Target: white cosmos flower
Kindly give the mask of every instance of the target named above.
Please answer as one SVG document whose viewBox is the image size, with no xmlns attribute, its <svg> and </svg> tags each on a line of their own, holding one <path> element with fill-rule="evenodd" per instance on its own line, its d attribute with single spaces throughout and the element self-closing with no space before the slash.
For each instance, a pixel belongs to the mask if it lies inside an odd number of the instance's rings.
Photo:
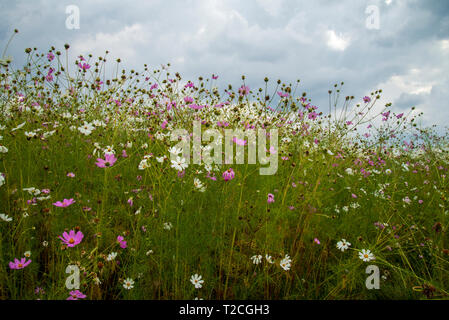
<svg viewBox="0 0 449 320">
<path fill-rule="evenodd" d="M 114 155 L 115 153 L 115 149 L 114 151 L 113 145 L 111 146 L 106 146 L 106 148 L 104 150 L 104 154 L 107 155 Z"/>
<path fill-rule="evenodd" d="M 27 138 L 33 138 L 38 134 L 35 132 L 31 131 L 29 132 L 25 131 L 24 133 Z"/>
<path fill-rule="evenodd" d="M 53 134 L 57 131 L 56 130 L 52 130 L 52 131 L 45 132 L 43 135 L 44 138 L 47 138 L 53 135 L 55 135 Z"/>
<path fill-rule="evenodd" d="M 39 201 L 49 200 L 51 197 L 50 195 L 48 196 L 37 197 L 36 199 Z"/>
<path fill-rule="evenodd" d="M 166 230 L 171 230 L 172 226 L 171 222 L 165 222 L 163 228 Z"/>
<path fill-rule="evenodd" d="M 174 156 L 175 156 L 179 155 L 182 151 L 182 149 L 178 148 L 175 146 L 174 146 L 170 148 L 169 147 L 168 152 Z"/>
<path fill-rule="evenodd" d="M 273 264 L 274 262 L 274 261 L 270 255 L 266 254 L 265 257 L 268 263 Z"/>
<path fill-rule="evenodd" d="M 202 276 L 197 274 L 195 274 L 191 276 L 190 280 L 191 282 L 195 287 L 197 289 L 201 288 L 203 283 L 204 283 L 204 280 L 202 280 Z"/>
<path fill-rule="evenodd" d="M 256 265 L 261 263 L 262 259 L 262 255 L 255 255 L 250 258 L 252 260 L 253 264 L 257 264 Z"/>
<path fill-rule="evenodd" d="M 199 190 L 200 192 L 204 192 L 205 190 L 205 188 L 201 181 L 197 178 L 194 178 L 194 184 L 195 188 Z"/>
<path fill-rule="evenodd" d="M 179 171 L 183 171 L 184 169 L 188 167 L 188 165 L 185 158 L 182 158 L 178 156 L 177 155 L 176 160 L 171 160 L 172 164 L 171 167 Z"/>
<path fill-rule="evenodd" d="M 141 170 L 145 170 L 145 169 L 150 167 L 150 166 L 147 161 L 147 159 L 143 159 L 139 164 L 138 169 Z"/>
<path fill-rule="evenodd" d="M 98 144 L 100 143 L 95 142 L 94 145 L 95 148 L 92 154 L 95 156 L 97 156 L 102 149 L 100 145 Z"/>
<path fill-rule="evenodd" d="M 87 136 L 90 135 L 95 128 L 93 125 L 85 121 L 83 125 L 77 128 L 83 134 Z"/>
<path fill-rule="evenodd" d="M 62 117 L 66 119 L 71 119 L 72 117 L 72 115 L 68 112 L 66 112 L 62 114 Z"/>
<path fill-rule="evenodd" d="M 163 163 L 167 158 L 167 156 L 163 155 L 165 156 L 160 157 L 156 157 L 156 161 L 160 163 Z"/>
<path fill-rule="evenodd" d="M 363 260 L 364 262 L 368 262 L 375 259 L 375 256 L 369 251 L 371 250 L 363 249 L 359 253 L 359 258 Z"/>
<path fill-rule="evenodd" d="M 4 146 L 0 145 L 0 153 L 7 153 L 8 152 L 8 148 Z"/>
<path fill-rule="evenodd" d="M 290 270 L 291 266 L 291 261 L 292 263 L 291 257 L 290 259 L 289 255 L 285 255 L 285 256 L 280 262 L 280 266 L 286 271 Z"/>
<path fill-rule="evenodd" d="M 4 174 L 0 172 L 0 186 L 1 186 L 5 183 L 5 179 L 3 175 Z"/>
<path fill-rule="evenodd" d="M 126 289 L 130 290 L 130 289 L 134 288 L 134 283 L 133 279 L 129 278 L 126 278 L 123 283 L 123 287 Z"/>
<path fill-rule="evenodd" d="M 0 214 L 0 219 L 6 222 L 8 222 L 12 221 L 12 217 L 10 217 L 7 215 L 3 213 Z"/>
<path fill-rule="evenodd" d="M 344 171 L 349 175 L 353 175 L 353 171 L 352 168 L 348 168 Z"/>
<path fill-rule="evenodd" d="M 337 248 L 343 252 L 348 249 L 351 245 L 352 244 L 348 242 L 344 239 L 340 240 L 342 241 L 337 242 Z"/>
<path fill-rule="evenodd" d="M 36 196 L 40 194 L 41 192 L 40 190 L 33 187 L 29 187 L 31 188 L 23 188 L 23 191 L 27 191 L 30 195 Z"/>
<path fill-rule="evenodd" d="M 92 124 L 96 127 L 105 127 L 106 125 L 103 121 L 99 120 L 96 120 L 92 121 Z"/>
<path fill-rule="evenodd" d="M 22 123 L 16 127 L 11 130 L 11 132 L 15 131 L 22 128 L 26 123 L 27 122 L 24 122 Z"/>
<path fill-rule="evenodd" d="M 117 253 L 115 252 L 111 252 L 107 257 L 107 261 L 111 261 L 115 259 L 117 255 Z"/>
</svg>

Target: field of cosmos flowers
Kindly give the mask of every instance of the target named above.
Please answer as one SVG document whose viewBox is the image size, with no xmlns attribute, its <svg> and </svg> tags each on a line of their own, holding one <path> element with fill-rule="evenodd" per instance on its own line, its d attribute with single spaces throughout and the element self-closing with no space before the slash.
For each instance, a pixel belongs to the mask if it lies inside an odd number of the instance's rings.
<svg viewBox="0 0 449 320">
<path fill-rule="evenodd" d="M 74 62 L 69 60 L 70 46 L 60 50 L 53 48 L 42 53 L 32 47 L 25 50 L 26 66 L 15 70 L 9 58 L 2 57 L 0 84 L 0 299 L 390 299 L 446 299 L 449 291 L 448 138 L 430 128 L 421 128 L 414 110 L 398 114 L 390 104 L 379 106 L 382 89 L 363 97 L 343 96 L 342 82 L 329 90 L 329 106 L 317 107 L 301 88 L 299 81 L 291 84 L 261 78 L 261 88 L 249 88 L 243 76 L 236 87 L 216 88 L 218 75 L 185 80 L 166 65 L 154 70 L 145 65 L 142 71 L 123 71 L 119 61 L 107 61 L 109 57 L 78 56 Z M 266 151 L 279 157 L 278 169 L 271 175 L 260 175 L 259 168 L 267 164 L 195 163 L 187 159 L 171 138 L 174 129 L 183 128 L 191 133 L 194 120 L 201 122 L 201 129 L 278 130 L 278 148 L 270 148 L 269 134 Z M 371 264 L 379 269 L 378 288 L 367 287 L 367 268 Z M 71 270 L 79 270 L 79 286 L 68 286 Z M 221 141 L 201 141 L 201 152 L 210 152 L 210 145 Z M 232 139 L 236 145 L 248 145 L 244 137 Z"/>
</svg>

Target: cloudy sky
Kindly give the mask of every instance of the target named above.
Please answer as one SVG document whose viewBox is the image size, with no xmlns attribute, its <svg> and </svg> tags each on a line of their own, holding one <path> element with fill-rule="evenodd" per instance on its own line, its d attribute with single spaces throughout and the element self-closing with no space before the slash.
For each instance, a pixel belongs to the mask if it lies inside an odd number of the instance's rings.
<svg viewBox="0 0 449 320">
<path fill-rule="evenodd" d="M 393 111 L 401 112 L 416 106 L 417 110 L 424 112 L 423 125 L 446 125 L 449 118 L 449 1 L 445 0 L 248 0 L 183 0 L 109 1 L 103 0 L 18 0 L 12 1 L 0 0 L 0 48 L 4 47 L 15 27 L 20 31 L 6 54 L 14 57 L 16 65 L 25 58 L 24 47 L 36 47 L 44 52 L 53 45 L 62 50 L 64 43 L 70 43 L 73 55 L 93 53 L 95 57 L 102 56 L 107 49 L 113 57 L 120 57 L 127 68 L 142 70 L 144 62 L 154 69 L 170 61 L 172 71 L 181 73 L 184 79 L 196 79 L 200 76 L 219 75 L 218 86 L 223 89 L 228 84 L 241 85 L 241 74 L 246 75 L 247 83 L 253 89 L 264 85 L 263 78 L 280 79 L 288 83 L 301 79 L 301 92 L 306 91 L 313 102 L 325 112 L 328 108 L 327 91 L 337 82 L 345 81 L 344 94 L 361 97 L 379 88 L 383 89 L 383 103 L 393 102 Z M 75 4 L 80 12 L 79 29 L 68 29 L 66 7 Z"/>
</svg>

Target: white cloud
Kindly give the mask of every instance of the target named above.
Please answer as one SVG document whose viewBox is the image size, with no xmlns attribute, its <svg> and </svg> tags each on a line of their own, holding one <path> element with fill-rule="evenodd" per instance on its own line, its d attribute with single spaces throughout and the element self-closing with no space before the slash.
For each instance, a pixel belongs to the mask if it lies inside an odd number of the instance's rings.
<svg viewBox="0 0 449 320">
<path fill-rule="evenodd" d="M 350 44 L 350 40 L 349 36 L 347 36 L 340 34 L 338 34 L 338 36 L 334 30 L 330 30 L 326 31 L 327 44 L 331 49 L 339 51 L 344 51 Z"/>
<path fill-rule="evenodd" d="M 441 40 L 440 43 L 442 49 L 445 50 L 449 50 L 449 39 L 444 39 L 446 40 Z"/>
<path fill-rule="evenodd" d="M 273 16 L 277 16 L 279 15 L 282 8 L 283 2 L 282 0 L 257 0 L 257 2 L 269 15 Z"/>
<path fill-rule="evenodd" d="M 109 50 L 114 56 L 122 58 L 124 60 L 128 60 L 135 59 L 139 48 L 150 43 L 151 37 L 151 33 L 149 30 L 145 29 L 143 25 L 137 23 L 130 26 L 126 26 L 116 33 L 107 33 L 101 32 L 85 37 L 86 36 L 81 36 L 76 39 L 73 44 L 73 52 L 82 53 L 91 53 L 100 55 L 104 54 L 105 50 Z"/>
</svg>

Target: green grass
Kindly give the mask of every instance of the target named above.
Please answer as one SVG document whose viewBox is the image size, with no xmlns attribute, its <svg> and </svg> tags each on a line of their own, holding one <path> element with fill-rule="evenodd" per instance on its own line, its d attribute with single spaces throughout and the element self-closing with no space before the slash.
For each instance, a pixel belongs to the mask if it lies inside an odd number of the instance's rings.
<svg viewBox="0 0 449 320">
<path fill-rule="evenodd" d="M 67 265 L 77 264 L 81 271 L 81 291 L 90 299 L 306 299 L 404 299 L 447 298 L 449 284 L 447 175 L 447 139 L 416 128 L 413 117 L 375 122 L 376 115 L 370 118 L 376 129 L 368 140 L 344 123 L 350 119 L 360 127 L 366 122 L 358 119 L 354 111 L 372 107 L 381 91 L 373 93 L 371 103 L 350 107 L 351 97 L 327 119 L 323 114 L 315 120 L 307 119 L 309 113 L 296 95 L 296 87 L 279 83 L 274 91 L 289 92 L 289 97 L 270 104 L 278 113 L 267 111 L 266 89 L 239 97 L 237 89 L 232 96 L 215 94 L 209 79 L 196 81 L 196 89 L 183 88 L 181 77 L 173 77 L 166 71 L 130 72 L 122 82 L 119 75 L 107 85 L 102 60 L 87 60 L 93 68 L 70 75 L 59 58 L 50 63 L 45 56 L 32 51 L 28 56 L 28 74 L 3 67 L 0 83 L 0 137 L 0 144 L 9 149 L 0 155 L 0 170 L 6 178 L 0 189 L 0 211 L 13 219 L 9 222 L 0 219 L 0 299 L 66 299 L 71 291 L 65 287 Z M 158 133 L 169 134 L 175 127 L 190 130 L 196 116 L 206 121 L 201 129 L 216 127 L 217 120 L 226 121 L 234 128 L 242 127 L 242 122 L 279 129 L 279 139 L 287 137 L 292 141 L 279 141 L 279 167 L 275 175 L 259 175 L 260 164 L 219 165 L 214 172 L 216 181 L 207 178 L 204 165 L 190 164 L 181 178 L 170 165 L 169 147 L 174 145 L 167 136 L 158 139 Z M 180 106 L 185 96 L 192 96 L 197 104 L 214 105 L 228 100 L 231 106 L 221 108 L 206 107 L 198 111 L 177 107 L 163 113 L 166 97 Z M 97 157 L 105 158 L 102 149 L 94 156 L 95 144 L 114 147 L 118 160 L 111 168 L 100 168 L 95 165 Z M 365 285 L 367 265 L 377 265 L 381 271 L 380 290 L 368 290 Z M 81 231 L 85 236 L 79 245 L 67 248 L 58 237 L 72 229 Z M 22 270 L 10 269 L 9 262 L 21 257 L 30 250 L 32 262 Z M 95 120 L 107 122 L 106 127 L 97 127 L 87 137 L 77 129 L 83 124 Z M 29 203 L 35 196 L 23 189 L 50 189 L 49 198 Z M 370 249 L 376 259 L 365 263 L 358 256 L 362 249 Z M 392 152 L 403 147 L 402 139 L 413 140 L 416 146 L 410 151 Z M 192 274 L 199 274 L 205 282 L 197 290 L 190 281 Z M 77 202 L 65 208 L 56 207 L 52 203 L 72 198 Z M 343 238 L 353 244 L 343 253 L 335 245 Z M 221 174 L 232 166 L 236 178 L 225 182 Z M 279 264 L 286 254 L 292 259 L 290 270 L 284 270 Z M 151 153 L 148 169 L 138 170 L 141 159 Z M 200 193 L 193 185 L 193 178 L 199 178 L 207 188 Z M 44 79 L 51 64 L 57 77 L 51 82 Z M 134 279 L 134 288 L 127 290 L 122 286 L 125 278 Z M 121 234 L 127 242 L 127 248 L 121 249 L 116 239 Z M 282 118 L 294 115 L 292 123 L 278 126 Z M 91 87 L 97 78 L 104 82 L 100 90 Z M 250 257 L 261 254 L 262 263 L 254 264 Z M 162 129 L 161 124 L 168 114 L 170 127 Z M 387 130 L 395 130 L 396 137 L 384 138 Z M 151 91 L 145 77 L 159 86 Z M 23 133 L 37 130 L 36 137 L 28 138 Z M 331 94 L 336 104 L 341 91 L 337 90 Z M 164 155 L 169 159 L 160 164 L 155 158 Z M 111 251 L 118 254 L 112 261 L 106 260 Z M 274 194 L 274 203 L 267 203 L 268 193 Z M 40 114 L 32 104 L 37 103 L 44 109 Z M 371 173 L 366 177 L 360 173 L 361 167 Z M 44 294 L 35 294 L 37 286 L 45 290 Z M 26 96 L 24 101 L 18 101 L 18 92 Z M 266 254 L 272 256 L 273 264 L 264 259 Z M 422 146 L 426 148 L 424 154 L 415 153 Z M 42 134 L 53 130 L 54 134 L 45 138 Z M 378 222 L 388 225 L 384 228 L 375 227 Z M 171 223 L 171 230 L 164 228 L 164 223 Z M 297 115 L 300 109 L 306 115 L 302 118 Z M 347 167 L 353 169 L 353 175 L 346 173 Z M 23 128 L 11 131 L 23 122 Z M 110 100 L 120 100 L 121 107 Z M 125 148 L 128 157 L 120 156 Z M 408 162 L 409 172 L 402 167 Z M 65 90 L 74 87 L 71 95 Z M 410 205 L 403 201 L 409 196 Z"/>
</svg>

